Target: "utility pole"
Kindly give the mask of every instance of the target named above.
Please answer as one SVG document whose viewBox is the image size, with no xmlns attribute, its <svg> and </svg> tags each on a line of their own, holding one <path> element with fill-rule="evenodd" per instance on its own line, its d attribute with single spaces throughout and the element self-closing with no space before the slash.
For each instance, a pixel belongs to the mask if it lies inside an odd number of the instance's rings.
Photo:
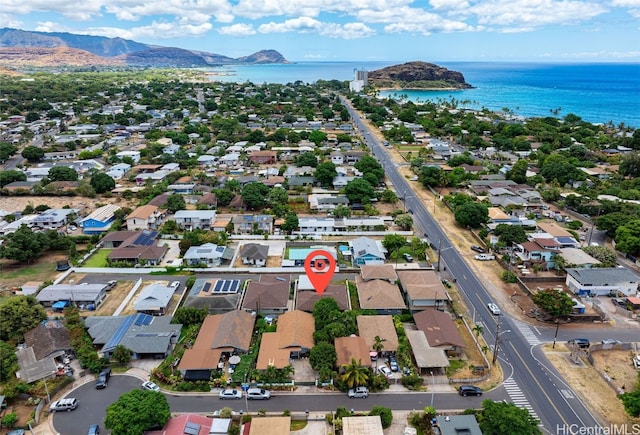
<svg viewBox="0 0 640 435">
<path fill-rule="evenodd" d="M 495 365 L 496 363 L 497 357 L 499 349 L 499 343 L 500 325 L 501 321 L 500 320 L 500 316 L 499 314 L 496 329 L 496 334 L 492 364 Z"/>
<path fill-rule="evenodd" d="M 441 239 L 439 239 L 438 250 L 437 270 L 439 273 L 440 269 L 441 253 Z"/>
<path fill-rule="evenodd" d="M 559 323 L 559 318 L 557 318 L 555 319 L 556 327 L 552 349 L 555 349 L 556 342 L 559 330 L 559 326 L 560 322 Z"/>
</svg>

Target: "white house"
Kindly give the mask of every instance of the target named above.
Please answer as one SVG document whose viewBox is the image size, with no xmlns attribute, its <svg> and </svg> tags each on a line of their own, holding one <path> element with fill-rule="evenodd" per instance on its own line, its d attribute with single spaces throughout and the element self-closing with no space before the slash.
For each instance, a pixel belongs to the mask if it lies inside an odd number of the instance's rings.
<svg viewBox="0 0 640 435">
<path fill-rule="evenodd" d="M 134 163 L 138 163 L 140 160 L 140 151 L 121 151 L 117 153 L 116 152 L 116 157 L 121 158 L 127 157 L 131 158 Z"/>
<path fill-rule="evenodd" d="M 566 285 L 570 290 L 579 295 L 603 296 L 612 293 L 621 293 L 627 296 L 635 296 L 638 292 L 638 285 L 640 282 L 640 277 L 630 270 L 623 267 L 614 267 L 610 268 L 567 268 Z"/>
<path fill-rule="evenodd" d="M 174 217 L 177 225 L 182 229 L 188 230 L 190 231 L 198 228 L 208 230 L 212 228 L 215 221 L 216 211 L 214 210 L 180 210 L 176 212 Z"/>
</svg>

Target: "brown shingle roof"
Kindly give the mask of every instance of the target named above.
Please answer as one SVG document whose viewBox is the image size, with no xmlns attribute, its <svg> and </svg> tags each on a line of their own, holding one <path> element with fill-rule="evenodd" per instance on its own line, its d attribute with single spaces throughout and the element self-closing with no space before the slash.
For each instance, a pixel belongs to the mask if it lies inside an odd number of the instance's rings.
<svg viewBox="0 0 640 435">
<path fill-rule="evenodd" d="M 413 316 L 416 326 L 419 330 L 423 331 L 428 341 L 430 346 L 434 347 L 445 346 L 455 346 L 464 347 L 464 342 L 455 324 L 448 313 L 447 313 L 430 308 L 414 314 Z"/>
<path fill-rule="evenodd" d="M 422 299 L 433 300 L 446 298 L 446 291 L 439 277 L 435 271 L 429 270 L 412 271 L 408 270 L 398 271 L 398 276 L 402 287 L 411 300 Z"/>
<path fill-rule="evenodd" d="M 207 316 L 204 321 L 192 348 L 186 350 L 178 366 L 179 370 L 187 370 L 210 369 L 216 368 L 222 352 L 238 351 L 245 352 L 249 349 L 255 318 L 249 313 L 243 311 L 235 310 L 224 314 Z"/>
<path fill-rule="evenodd" d="M 375 336 L 378 336 L 383 339 L 383 351 L 397 351 L 398 347 L 398 339 L 392 316 L 388 315 L 362 316 L 357 316 L 357 322 L 359 334 L 365 341 L 370 351 L 374 351 Z"/>
<path fill-rule="evenodd" d="M 377 279 L 381 279 L 393 282 L 397 280 L 397 275 L 395 270 L 391 264 L 386 264 L 384 265 L 364 265 L 360 266 L 360 275 L 364 281 L 367 281 Z"/>
<path fill-rule="evenodd" d="M 168 250 L 168 246 L 122 246 L 114 249 L 107 257 L 111 260 L 129 260 L 133 259 L 140 260 L 155 260 L 162 259 Z"/>
<path fill-rule="evenodd" d="M 370 353 L 369 355 L 370 350 L 362 337 L 352 335 L 348 337 L 339 337 L 334 340 L 337 357 L 337 366 L 340 367 L 345 364 L 349 364 L 352 358 L 358 361 L 360 361 L 363 366 L 370 366 L 371 364 Z"/>
<path fill-rule="evenodd" d="M 262 275 L 259 281 L 251 281 L 247 287 L 245 292 L 245 296 L 243 301 L 242 308 L 246 310 L 281 309 L 286 308 L 289 296 L 290 282 L 289 275 L 279 274 L 281 275 Z"/>
<path fill-rule="evenodd" d="M 209 193 L 202 195 L 200 199 L 198 200 L 198 204 L 211 205 L 217 205 L 217 198 L 215 194 L 216 193 Z"/>
<path fill-rule="evenodd" d="M 406 306 L 399 289 L 396 285 L 381 279 L 377 279 L 369 281 L 364 281 L 360 276 L 356 276 L 356 283 L 361 309 L 404 309 Z"/>
<path fill-rule="evenodd" d="M 309 350 L 314 346 L 313 335 L 315 331 L 315 321 L 312 314 L 297 310 L 283 314 L 278 317 L 276 332 L 268 333 L 264 333 L 261 342 L 260 349 L 256 366 L 257 370 L 265 370 L 269 365 L 279 369 L 288 366 L 291 352 L 305 350 Z"/>
<path fill-rule="evenodd" d="M 350 309 L 348 292 L 345 285 L 337 285 L 329 285 L 325 291 L 320 295 L 314 290 L 298 290 L 296 297 L 296 308 L 303 311 L 312 312 L 315 304 L 319 300 L 323 298 L 333 298 L 337 303 L 340 310 L 342 311 Z"/>
</svg>

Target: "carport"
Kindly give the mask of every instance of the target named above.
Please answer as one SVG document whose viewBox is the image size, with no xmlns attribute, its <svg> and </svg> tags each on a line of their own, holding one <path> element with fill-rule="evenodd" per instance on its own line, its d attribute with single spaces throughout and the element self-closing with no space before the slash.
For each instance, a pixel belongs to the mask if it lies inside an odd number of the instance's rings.
<svg viewBox="0 0 640 435">
<path fill-rule="evenodd" d="M 417 366 L 421 374 L 423 374 L 428 370 L 438 369 L 445 367 L 449 367 L 450 364 L 444 350 L 431 347 L 428 342 L 423 332 L 418 330 L 405 330 L 406 335 L 412 348 Z"/>
</svg>

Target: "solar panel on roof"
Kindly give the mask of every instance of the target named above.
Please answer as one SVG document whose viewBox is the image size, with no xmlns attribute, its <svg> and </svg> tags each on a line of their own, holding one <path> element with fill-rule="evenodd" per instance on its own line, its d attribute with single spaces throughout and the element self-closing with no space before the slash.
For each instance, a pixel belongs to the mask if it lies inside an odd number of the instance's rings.
<svg viewBox="0 0 640 435">
<path fill-rule="evenodd" d="M 215 288 L 214 286 L 213 292 L 219 292 L 221 287 L 222 287 L 223 283 L 223 281 L 222 280 L 218 280 L 217 282 L 216 280 Z"/>
<path fill-rule="evenodd" d="M 187 422 L 184 429 L 184 434 L 191 435 L 198 435 L 200 431 L 200 425 L 195 423 L 189 422 Z"/>
<path fill-rule="evenodd" d="M 225 281 L 223 284 L 221 291 L 223 292 L 227 292 L 230 286 L 230 281 Z"/>
<path fill-rule="evenodd" d="M 204 292 L 208 292 L 211 288 L 211 284 L 210 282 L 206 282 L 204 286 L 202 291 Z"/>
<path fill-rule="evenodd" d="M 150 315 L 145 315 L 145 318 L 143 320 L 143 324 L 146 325 L 150 325 L 152 323 L 153 319 L 154 318 Z"/>
</svg>

